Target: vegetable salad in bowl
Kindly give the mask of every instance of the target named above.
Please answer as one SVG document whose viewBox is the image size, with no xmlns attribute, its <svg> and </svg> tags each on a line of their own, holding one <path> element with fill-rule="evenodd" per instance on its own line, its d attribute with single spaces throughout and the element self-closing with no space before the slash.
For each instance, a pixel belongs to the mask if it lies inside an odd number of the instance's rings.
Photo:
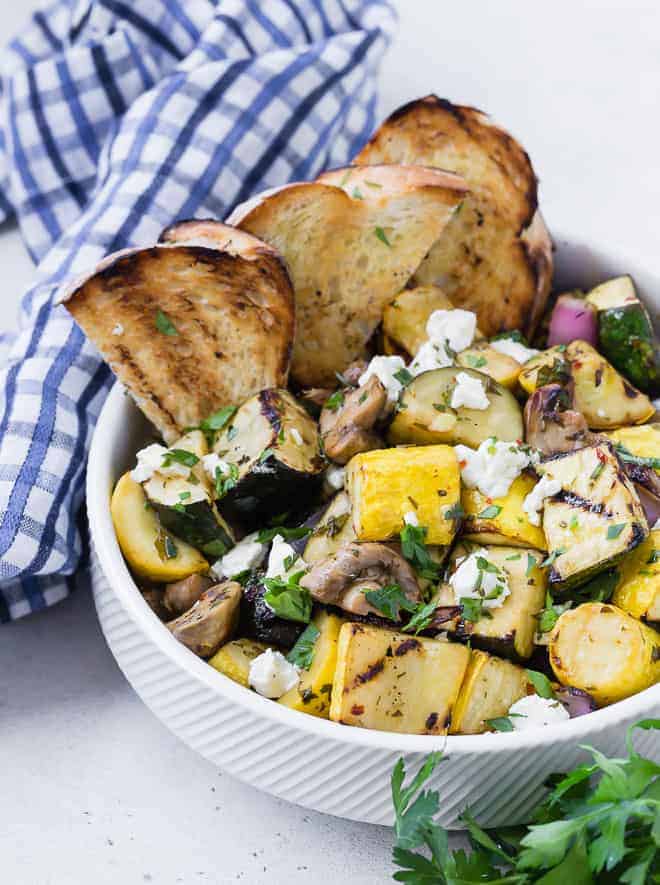
<svg viewBox="0 0 660 885">
<path fill-rule="evenodd" d="M 159 244 L 114 255 L 66 294 L 66 304 L 157 430 L 112 491 L 111 512 L 119 545 L 142 596 L 176 639 L 226 677 L 284 707 L 351 726 L 412 734 L 473 734 L 551 727 L 642 691 L 660 680 L 660 421 L 652 397 L 658 394 L 658 357 L 651 321 L 630 277 L 609 278 L 590 291 L 550 293 L 551 243 L 536 204 L 534 172 L 518 143 L 479 113 L 429 96 L 395 112 L 349 167 L 261 195 L 235 210 L 227 222 L 191 220 L 166 229 Z"/>
</svg>

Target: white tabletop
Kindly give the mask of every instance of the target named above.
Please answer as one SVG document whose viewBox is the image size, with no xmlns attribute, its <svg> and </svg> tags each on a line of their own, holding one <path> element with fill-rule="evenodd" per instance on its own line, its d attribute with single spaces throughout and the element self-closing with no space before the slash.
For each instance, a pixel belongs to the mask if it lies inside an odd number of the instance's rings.
<svg viewBox="0 0 660 885">
<path fill-rule="evenodd" d="M 115 885 L 189 883 L 385 882 L 390 876 L 391 833 L 387 830 L 333 819 L 274 800 L 225 776 L 183 746 L 154 719 L 125 682 L 102 639 L 89 595 L 81 592 L 54 609 L 0 628 L 0 879 L 13 885 Z M 542 182 L 542 203 L 549 225 L 577 230 L 607 246 L 618 245 L 625 254 L 658 265 L 660 248 L 660 185 L 658 99 L 660 92 L 660 9 L 654 1 L 558 0 L 542 3 L 507 0 L 447 4 L 432 0 L 402 0 L 402 28 L 382 72 L 382 111 L 428 91 L 487 110 L 519 136 L 530 153 Z M 0 317 L 0 330 L 12 327 L 16 304 L 32 273 L 16 231 L 6 227 L 0 234 L 4 302 Z M 3 5 L 0 42 L 11 35 L 35 0 Z"/>
</svg>

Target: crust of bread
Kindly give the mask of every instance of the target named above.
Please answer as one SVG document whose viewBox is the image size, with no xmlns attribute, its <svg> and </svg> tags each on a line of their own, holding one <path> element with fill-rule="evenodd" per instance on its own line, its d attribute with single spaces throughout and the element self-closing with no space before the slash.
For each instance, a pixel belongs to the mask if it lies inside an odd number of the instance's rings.
<svg viewBox="0 0 660 885">
<path fill-rule="evenodd" d="M 311 387 L 335 383 L 335 375 L 365 353 L 367 343 L 382 318 L 383 309 L 408 282 L 467 193 L 465 182 L 455 174 L 418 166 L 382 165 L 368 168 L 350 167 L 325 173 L 317 182 L 292 184 L 260 196 L 237 208 L 228 220 L 270 244 L 283 255 L 293 281 L 296 304 L 296 330 L 291 371 L 299 385 Z"/>
<path fill-rule="evenodd" d="M 125 250 L 107 257 L 83 280 L 78 280 L 64 298 L 65 305 L 168 444 L 175 440 L 186 427 L 199 425 L 200 421 L 222 406 L 237 405 L 263 388 L 286 386 L 294 331 L 295 310 L 292 286 L 282 260 L 272 248 L 250 236 L 215 222 L 185 222 L 164 231 L 165 242 L 149 248 Z M 175 328 L 176 334 L 160 332 L 155 322 L 160 309 Z"/>
<path fill-rule="evenodd" d="M 520 328 L 531 334 L 540 319 L 550 289 L 552 274 L 552 243 L 537 205 L 537 180 L 527 154 L 516 140 L 481 111 L 430 95 L 402 106 L 384 122 L 354 160 L 356 164 L 413 163 L 455 171 L 466 180 L 471 192 L 415 275 L 417 285 L 440 285 L 457 305 L 477 312 L 479 325 L 488 336 L 508 328 Z"/>
</svg>

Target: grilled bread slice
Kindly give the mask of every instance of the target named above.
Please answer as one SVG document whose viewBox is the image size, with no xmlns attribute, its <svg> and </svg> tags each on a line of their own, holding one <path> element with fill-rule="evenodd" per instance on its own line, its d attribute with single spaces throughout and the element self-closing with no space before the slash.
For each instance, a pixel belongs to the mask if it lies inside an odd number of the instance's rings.
<svg viewBox="0 0 660 885">
<path fill-rule="evenodd" d="M 531 332 L 537 324 L 550 289 L 552 270 L 551 240 L 537 208 L 537 181 L 527 154 L 507 132 L 496 125 L 481 111 L 429 95 L 399 108 L 382 125 L 354 160 L 356 164 L 412 163 L 452 170 L 465 178 L 470 189 L 469 195 L 415 275 L 415 281 L 421 285 L 435 284 L 441 287 L 456 305 L 477 312 L 480 327 L 488 337 L 504 329 L 519 328 Z"/>
<path fill-rule="evenodd" d="M 186 427 L 195 426 L 219 407 L 239 403 L 263 388 L 286 386 L 294 328 L 294 301 L 290 280 L 280 257 L 273 248 L 240 231 L 215 222 L 186 222 L 164 231 L 164 242 L 149 248 L 125 250 L 105 258 L 89 276 L 74 283 L 62 297 L 68 309 L 168 444 L 174 441 Z"/>
<path fill-rule="evenodd" d="M 318 182 L 294 184 L 266 193 L 237 208 L 227 221 L 270 243 L 285 257 L 295 290 L 297 328 L 292 361 L 292 375 L 302 386 L 320 386 L 335 383 L 335 372 L 344 370 L 353 360 L 365 354 L 365 346 L 380 321 L 385 307 L 404 287 L 442 231 L 468 190 L 459 176 L 433 169 L 398 166 L 375 166 L 367 170 L 359 168 L 340 169 L 323 174 Z"/>
</svg>

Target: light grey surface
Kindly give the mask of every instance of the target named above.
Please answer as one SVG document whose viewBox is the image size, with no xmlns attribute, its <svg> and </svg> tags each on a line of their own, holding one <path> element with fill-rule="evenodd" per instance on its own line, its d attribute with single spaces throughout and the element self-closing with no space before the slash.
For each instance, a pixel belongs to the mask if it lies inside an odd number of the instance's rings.
<svg viewBox="0 0 660 885">
<path fill-rule="evenodd" d="M 390 875 L 390 833 L 377 828 L 350 824 L 298 809 L 262 795 L 219 773 L 178 743 L 139 702 L 116 667 L 100 635 L 89 596 L 81 592 L 55 609 L 0 629 L 0 879 L 13 885 L 48 885 L 227 882 L 269 883 L 350 881 L 360 883 L 385 882 Z M 612 245 L 657 268 L 660 242 L 660 168 L 656 159 L 660 133 L 656 101 L 660 90 L 660 8 L 653 2 L 542 2 L 467 0 L 459 4 L 441 4 L 434 0 L 401 0 L 401 32 L 383 68 L 382 109 L 389 110 L 402 101 L 430 91 L 486 109 L 515 132 L 528 148 L 542 181 L 542 203 L 548 222 Z M 0 230 L 3 281 L 0 329 L 12 329 L 18 297 L 30 280 L 31 267 L 15 231 Z M 35 2 L 3 6 L 0 42 L 8 38 Z"/>
</svg>

